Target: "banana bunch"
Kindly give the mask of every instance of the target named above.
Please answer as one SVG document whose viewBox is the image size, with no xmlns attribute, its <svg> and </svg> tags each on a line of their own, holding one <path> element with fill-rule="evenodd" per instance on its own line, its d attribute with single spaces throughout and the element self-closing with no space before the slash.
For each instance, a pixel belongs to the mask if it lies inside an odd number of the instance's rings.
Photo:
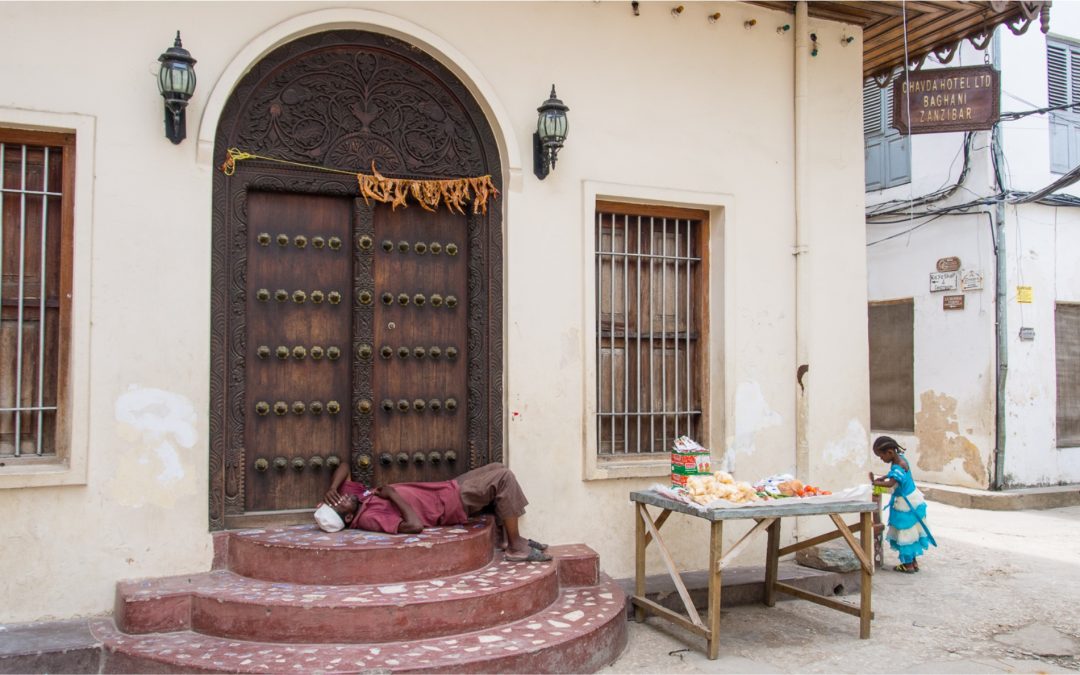
<svg viewBox="0 0 1080 675">
<path fill-rule="evenodd" d="M 762 500 L 752 485 L 744 481 L 736 482 L 728 472 L 718 471 L 710 475 L 689 476 L 686 488 L 693 501 L 699 504 L 704 505 L 716 500 L 724 500 L 736 503 L 756 502 Z"/>
</svg>

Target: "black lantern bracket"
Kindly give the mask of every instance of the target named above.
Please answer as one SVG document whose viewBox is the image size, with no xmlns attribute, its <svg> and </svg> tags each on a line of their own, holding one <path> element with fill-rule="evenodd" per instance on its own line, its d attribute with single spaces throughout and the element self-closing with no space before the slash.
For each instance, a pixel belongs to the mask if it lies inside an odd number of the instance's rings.
<svg viewBox="0 0 1080 675">
<path fill-rule="evenodd" d="M 559 151 L 563 146 L 568 130 L 567 112 L 569 108 L 558 98 L 553 83 L 549 98 L 537 109 L 538 115 L 537 130 L 533 135 L 534 165 L 534 173 L 541 181 L 554 169 Z"/>
<path fill-rule="evenodd" d="M 196 61 L 187 50 L 183 48 L 179 31 L 177 31 L 174 45 L 159 56 L 158 88 L 164 100 L 164 111 L 165 136 L 174 144 L 179 144 L 186 136 L 186 107 L 195 89 L 196 79 L 194 68 Z"/>
</svg>

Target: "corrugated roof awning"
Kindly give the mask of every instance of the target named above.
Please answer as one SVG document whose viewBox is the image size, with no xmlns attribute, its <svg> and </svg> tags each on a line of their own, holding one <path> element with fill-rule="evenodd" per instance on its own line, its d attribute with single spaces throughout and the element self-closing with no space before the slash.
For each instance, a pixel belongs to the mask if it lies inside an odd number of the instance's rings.
<svg viewBox="0 0 1080 675">
<path fill-rule="evenodd" d="M 1038 20 L 1043 33 L 1049 30 L 1049 1 L 895 1 L 808 1 L 809 17 L 845 22 L 862 27 L 864 37 L 863 72 L 865 77 L 881 76 L 904 64 L 906 60 L 918 65 L 933 52 L 944 62 L 948 62 L 963 40 L 970 40 L 978 49 L 985 49 L 996 27 L 1004 24 L 1016 35 L 1024 32 Z M 758 1 L 751 4 L 793 13 L 796 3 L 789 1 Z M 905 52 L 905 22 L 907 36 L 906 57 Z"/>
</svg>

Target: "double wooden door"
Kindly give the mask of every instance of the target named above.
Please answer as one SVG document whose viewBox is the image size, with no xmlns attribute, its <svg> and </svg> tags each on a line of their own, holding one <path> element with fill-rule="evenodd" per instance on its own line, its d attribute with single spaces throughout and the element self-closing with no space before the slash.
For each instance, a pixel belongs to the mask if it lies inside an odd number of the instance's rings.
<svg viewBox="0 0 1080 675">
<path fill-rule="evenodd" d="M 356 197 L 254 191 L 247 194 L 247 251 L 244 413 L 244 512 L 259 512 L 309 508 L 324 494 L 335 467 L 347 462 L 354 475 L 373 485 L 409 481 L 448 479 L 468 468 L 468 225 L 466 216 L 441 211 L 368 205 Z"/>
</svg>

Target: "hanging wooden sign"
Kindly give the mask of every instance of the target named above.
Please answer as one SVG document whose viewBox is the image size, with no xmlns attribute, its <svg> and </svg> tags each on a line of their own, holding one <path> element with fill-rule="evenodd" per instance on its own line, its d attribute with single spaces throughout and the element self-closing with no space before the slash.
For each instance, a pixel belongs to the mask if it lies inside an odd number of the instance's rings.
<svg viewBox="0 0 1080 675">
<path fill-rule="evenodd" d="M 936 69 L 910 72 L 897 78 L 893 85 L 893 113 L 894 127 L 904 134 L 938 133 L 942 132 L 984 130 L 990 129 L 1000 118 L 1000 73 L 988 65 L 967 67 Z"/>
</svg>

